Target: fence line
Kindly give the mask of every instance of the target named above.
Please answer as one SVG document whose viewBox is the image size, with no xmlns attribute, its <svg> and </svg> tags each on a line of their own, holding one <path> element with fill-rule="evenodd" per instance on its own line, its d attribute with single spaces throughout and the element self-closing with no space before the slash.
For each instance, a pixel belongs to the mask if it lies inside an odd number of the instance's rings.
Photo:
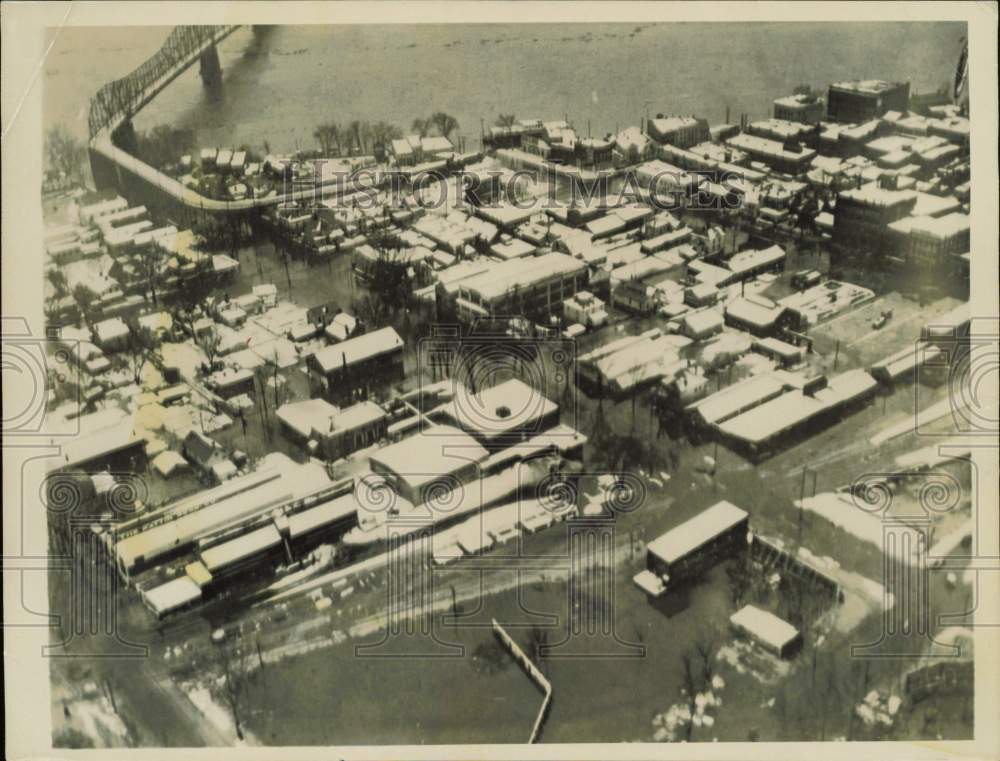
<svg viewBox="0 0 1000 761">
<path fill-rule="evenodd" d="M 552 688 L 549 681 L 528 657 L 520 647 L 507 633 L 495 619 L 491 619 L 494 633 L 517 661 L 544 695 L 544 699 L 534 723 L 528 743 L 532 744 L 536 742 L 540 736 L 543 724 L 546 719 L 552 696 Z"/>
</svg>

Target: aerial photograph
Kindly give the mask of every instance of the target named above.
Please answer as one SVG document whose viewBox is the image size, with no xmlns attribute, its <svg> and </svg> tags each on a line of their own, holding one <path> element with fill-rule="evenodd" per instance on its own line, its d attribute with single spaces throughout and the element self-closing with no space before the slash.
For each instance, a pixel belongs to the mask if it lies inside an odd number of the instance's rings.
<svg viewBox="0 0 1000 761">
<path fill-rule="evenodd" d="M 47 524 L 47 663 L 53 748 L 973 740 L 975 720 L 973 616 L 982 593 L 974 567 L 978 486 L 968 433 L 996 433 L 996 401 L 968 391 L 979 375 L 970 302 L 971 138 L 969 24 L 952 21 L 519 23 L 206 25 L 48 26 L 37 82 L 42 94 L 40 263 L 44 300 L 46 449 L 24 467 Z"/>
</svg>

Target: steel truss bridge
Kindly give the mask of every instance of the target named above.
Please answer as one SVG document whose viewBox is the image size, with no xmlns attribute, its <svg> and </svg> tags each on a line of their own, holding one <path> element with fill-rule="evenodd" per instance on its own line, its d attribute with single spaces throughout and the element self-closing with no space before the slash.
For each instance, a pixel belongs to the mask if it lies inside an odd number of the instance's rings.
<svg viewBox="0 0 1000 761">
<path fill-rule="evenodd" d="M 168 84 L 194 63 L 208 50 L 236 30 L 239 26 L 181 26 L 173 29 L 159 50 L 130 74 L 102 86 L 91 100 L 88 121 L 90 140 L 94 140 L 105 130 L 112 131 L 120 124 L 130 118 Z"/>
</svg>

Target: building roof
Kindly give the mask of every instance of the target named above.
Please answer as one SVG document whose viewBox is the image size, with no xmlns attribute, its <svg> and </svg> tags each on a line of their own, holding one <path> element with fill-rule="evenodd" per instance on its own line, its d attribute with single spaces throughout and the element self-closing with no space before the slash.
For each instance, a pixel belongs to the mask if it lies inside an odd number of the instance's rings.
<svg viewBox="0 0 1000 761">
<path fill-rule="evenodd" d="M 730 622 L 738 628 L 743 630 L 778 652 L 782 651 L 799 636 L 798 630 L 789 623 L 769 612 L 751 605 L 746 605 L 730 617 Z"/>
<path fill-rule="evenodd" d="M 786 96 L 776 99 L 773 104 L 794 108 L 820 103 L 823 101 L 812 95 L 800 93 Z"/>
<path fill-rule="evenodd" d="M 726 304 L 725 315 L 740 321 L 763 328 L 773 325 L 784 311 L 784 307 L 772 303 L 770 307 L 755 299 L 743 297 L 737 297 Z"/>
<path fill-rule="evenodd" d="M 687 331 L 695 335 L 701 335 L 721 329 L 723 323 L 723 319 L 721 314 L 713 309 L 705 309 L 697 312 L 691 312 L 684 315 L 682 319 L 687 328 Z"/>
<path fill-rule="evenodd" d="M 939 239 L 944 239 L 970 230 L 970 220 L 968 215 L 956 212 L 941 217 L 913 216 L 907 217 L 890 224 L 889 227 L 895 231 L 906 234 L 913 233 L 921 233 Z"/>
<path fill-rule="evenodd" d="M 615 138 L 616 144 L 620 151 L 627 152 L 634 149 L 640 152 L 644 150 L 649 145 L 650 141 L 648 137 L 641 130 L 638 126 L 630 126 L 618 133 Z"/>
<path fill-rule="evenodd" d="M 775 244 L 766 249 L 756 250 L 749 250 L 737 253 L 728 260 L 727 265 L 732 272 L 738 274 L 781 261 L 785 258 L 786 252 L 779 246 Z"/>
<path fill-rule="evenodd" d="M 191 542 L 210 532 L 249 518 L 290 500 L 306 496 L 330 483 L 323 467 L 313 464 L 298 465 L 281 453 L 266 455 L 264 467 L 253 473 L 232 479 L 216 487 L 173 502 L 160 509 L 117 527 L 121 538 L 116 544 L 115 553 L 119 561 L 125 568 L 132 569 L 140 559 L 153 560 L 177 547 Z"/>
<path fill-rule="evenodd" d="M 142 595 L 146 603 L 157 616 L 163 616 L 169 613 L 201 599 L 202 593 L 200 587 L 187 576 L 180 576 L 163 584 L 144 591 Z"/>
<path fill-rule="evenodd" d="M 245 560 L 281 544 L 281 536 L 273 523 L 269 524 L 223 543 L 201 551 L 201 559 L 206 568 L 214 574 L 230 565 Z"/>
<path fill-rule="evenodd" d="M 871 206 L 889 206 L 917 199 L 918 193 L 913 190 L 894 190 L 886 188 L 880 188 L 876 182 L 871 182 L 861 187 L 842 191 L 838 196 Z"/>
<path fill-rule="evenodd" d="M 449 152 L 454 150 L 452 143 L 446 138 L 442 136 L 424 137 L 420 142 L 421 149 L 425 152 L 431 153 L 440 152 Z"/>
<path fill-rule="evenodd" d="M 877 95 L 882 94 L 890 90 L 904 85 L 906 83 L 890 82 L 884 80 L 873 79 L 869 80 L 865 80 L 843 81 L 834 83 L 830 85 L 831 89 L 836 89 L 855 92 L 870 95 Z"/>
<path fill-rule="evenodd" d="M 528 259 L 516 259 L 496 264 L 483 273 L 473 276 L 463 283 L 462 287 L 486 300 L 496 299 L 513 290 L 530 288 L 536 284 L 551 277 L 560 277 L 585 271 L 586 264 L 566 254 L 552 252 Z"/>
<path fill-rule="evenodd" d="M 804 352 L 803 348 L 774 337 L 769 337 L 755 342 L 756 345 L 764 349 L 768 352 L 779 356 L 785 359 L 794 359 L 802 356 Z"/>
<path fill-rule="evenodd" d="M 661 134 L 665 134 L 682 129 L 697 126 L 700 120 L 692 116 L 671 116 L 673 117 L 659 118 L 650 120 L 653 127 Z"/>
<path fill-rule="evenodd" d="M 471 462 L 479 462 L 487 458 L 487 451 L 469 434 L 452 426 L 434 426 L 374 452 L 369 458 L 373 466 L 377 464 L 400 477 L 412 487 L 417 487 L 434 481 L 467 466 Z"/>
<path fill-rule="evenodd" d="M 51 469 L 63 468 L 81 463 L 99 456 L 113 452 L 144 440 L 135 433 L 136 425 L 132 415 L 116 407 L 109 407 L 90 414 L 70 419 L 52 413 L 47 418 L 48 430 L 53 435 L 61 436 L 63 440 L 59 442 L 62 447 L 63 462 L 51 462 Z"/>
<path fill-rule="evenodd" d="M 353 493 L 348 493 L 323 504 L 295 514 L 288 517 L 290 536 L 296 538 L 320 528 L 326 527 L 350 516 L 356 512 L 357 506 Z"/>
<path fill-rule="evenodd" d="M 515 259 L 531 255 L 536 249 L 535 245 L 526 241 L 516 238 L 504 242 L 499 242 L 494 244 L 491 248 L 491 252 L 496 256 L 505 259 Z"/>
<path fill-rule="evenodd" d="M 517 378 L 513 378 L 487 389 L 477 389 L 475 393 L 462 386 L 457 387 L 453 398 L 438 409 L 455 425 L 481 439 L 494 439 L 515 430 L 533 430 L 540 420 L 558 409 L 558 405 L 545 397 L 542 393 Z"/>
<path fill-rule="evenodd" d="M 825 388 L 809 396 L 801 390 L 790 391 L 719 424 L 719 428 L 725 433 L 752 444 L 759 444 L 787 431 L 817 415 L 873 391 L 878 384 L 866 371 L 858 369 L 847 372 L 830 380 Z"/>
<path fill-rule="evenodd" d="M 333 427 L 330 433 L 335 433 L 343 431 L 350 431 L 374 423 L 386 417 L 385 411 L 377 404 L 369 400 L 364 400 L 342 410 L 334 416 L 332 423 Z"/>
<path fill-rule="evenodd" d="M 709 424 L 717 424 L 783 393 L 785 389 L 784 383 L 774 375 L 764 374 L 748 378 L 721 390 L 692 405 L 690 409 L 696 409 L 702 418 Z"/>
<path fill-rule="evenodd" d="M 763 154 L 767 156 L 789 160 L 804 161 L 811 161 L 816 154 L 815 150 L 804 147 L 797 151 L 786 150 L 783 143 L 776 141 L 744 133 L 741 133 L 726 141 L 727 144 L 752 154 Z"/>
<path fill-rule="evenodd" d="M 727 501 L 723 500 L 650 542 L 647 546 L 648 552 L 669 564 L 678 561 L 699 548 L 720 534 L 732 528 L 749 517 L 748 513 Z"/>
<path fill-rule="evenodd" d="M 296 402 L 291 402 L 281 405 L 277 412 L 278 419 L 300 436 L 307 439 L 313 435 L 314 430 L 326 431 L 329 427 L 330 420 L 337 415 L 339 408 L 323 399 L 309 399 Z"/>
<path fill-rule="evenodd" d="M 962 206 L 956 197 L 950 196 L 943 197 L 917 191 L 916 194 L 917 201 L 911 213 L 915 216 L 922 216 L 939 217 L 946 213 L 956 211 Z"/>
<path fill-rule="evenodd" d="M 771 118 L 750 123 L 751 128 L 785 139 L 797 137 L 812 130 L 812 126 L 796 122 L 775 118 Z"/>
<path fill-rule="evenodd" d="M 316 362 L 324 373 L 374 358 L 380 355 L 403 349 L 403 341 L 391 326 L 382 328 L 319 350 L 313 356 Z"/>
<path fill-rule="evenodd" d="M 99 343 L 109 342 L 119 338 L 123 338 L 129 335 L 129 329 L 127 324 L 119 317 L 113 317 L 94 324 L 94 330 Z"/>
<path fill-rule="evenodd" d="M 188 457 L 195 460 L 198 464 L 203 465 L 207 464 L 211 459 L 215 452 L 215 443 L 212 439 L 195 429 L 191 429 L 185 437 L 183 443 L 183 450 Z"/>
</svg>

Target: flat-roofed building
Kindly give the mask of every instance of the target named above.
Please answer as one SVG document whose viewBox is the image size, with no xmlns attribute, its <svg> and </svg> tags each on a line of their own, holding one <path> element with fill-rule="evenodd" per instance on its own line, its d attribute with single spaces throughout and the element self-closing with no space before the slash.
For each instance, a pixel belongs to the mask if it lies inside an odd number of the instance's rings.
<svg viewBox="0 0 1000 761">
<path fill-rule="evenodd" d="M 331 538 L 352 525 L 356 514 L 357 505 L 353 493 L 349 492 L 331 500 L 287 516 L 287 532 L 289 540 L 295 547 L 301 549 L 305 544 L 314 545 L 320 541 Z"/>
<path fill-rule="evenodd" d="M 472 322 L 478 319 L 499 316 L 517 316 L 522 315 L 542 317 L 561 313 L 562 303 L 587 286 L 587 267 L 585 263 L 566 254 L 551 252 L 537 257 L 511 260 L 495 264 L 483 272 L 461 282 L 456 303 L 458 314 L 463 321 Z"/>
<path fill-rule="evenodd" d="M 780 142 L 795 140 L 806 142 L 816 133 L 813 125 L 777 118 L 751 122 L 747 127 L 747 132 L 752 135 Z"/>
<path fill-rule="evenodd" d="M 818 124 L 824 119 L 826 112 L 826 106 L 823 100 L 815 95 L 800 93 L 776 99 L 773 103 L 773 118 L 808 124 Z"/>
<path fill-rule="evenodd" d="M 159 619 L 193 606 L 199 603 L 202 599 L 202 590 L 192 579 L 185 575 L 148 589 L 140 589 L 140 598 L 145 606 Z"/>
<path fill-rule="evenodd" d="M 283 430 L 288 437 L 300 445 L 307 445 L 310 440 L 316 442 L 317 454 L 328 460 L 336 460 L 376 443 L 387 434 L 388 419 L 384 410 L 372 401 L 361 401 L 344 409 L 339 408 L 322 399 L 312 399 L 287 403 L 279 408 L 277 414 Z"/>
<path fill-rule="evenodd" d="M 392 327 L 385 327 L 318 350 L 306 359 L 312 386 L 326 399 L 335 403 L 347 401 L 374 388 L 401 380 L 404 374 L 403 363 L 403 341 Z"/>
<path fill-rule="evenodd" d="M 736 448 L 756 459 L 772 453 L 801 435 L 808 436 L 835 422 L 849 410 L 868 401 L 875 393 L 878 384 L 866 370 L 856 369 L 827 380 L 824 376 L 808 380 L 801 388 L 792 389 L 768 401 L 723 422 L 717 426 L 719 433 Z"/>
<path fill-rule="evenodd" d="M 707 120 L 691 116 L 683 117 L 679 116 L 667 117 L 657 116 L 659 117 L 647 121 L 647 134 L 658 143 L 671 145 L 684 149 L 710 140 L 709 126 Z"/>
<path fill-rule="evenodd" d="M 895 239 L 889 225 L 911 215 L 918 200 L 918 193 L 913 190 L 898 190 L 886 187 L 880 187 L 879 183 L 872 182 L 855 189 L 839 192 L 835 211 L 833 238 L 839 246 L 849 246 L 878 254 L 891 253 Z"/>
<path fill-rule="evenodd" d="M 144 472 L 147 466 L 146 437 L 137 430 L 133 416 L 116 408 L 110 408 L 75 419 L 52 424 L 47 430 L 64 435 L 59 441 L 60 449 L 59 455 L 51 459 L 51 470 L 91 473 L 108 470 L 114 472 Z"/>
<path fill-rule="evenodd" d="M 730 617 L 731 626 L 740 634 L 748 637 L 779 658 L 787 657 L 802 644 L 801 634 L 796 628 L 776 615 L 752 605 L 746 605 Z"/>
<path fill-rule="evenodd" d="M 891 387 L 893 383 L 904 380 L 914 375 L 917 369 L 941 356 L 941 347 L 922 340 L 909 345 L 897 352 L 871 366 L 869 371 L 872 377 L 887 387 Z"/>
<path fill-rule="evenodd" d="M 760 137 L 750 134 L 743 133 L 728 140 L 727 144 L 744 152 L 752 159 L 763 163 L 776 171 L 794 175 L 802 174 L 808 171 L 816 154 L 814 149 L 804 147 L 794 141 L 781 142 Z"/>
<path fill-rule="evenodd" d="M 479 476 L 479 464 L 488 458 L 488 451 L 468 433 L 452 426 L 435 426 L 376 451 L 368 458 L 372 472 L 386 482 L 398 496 L 416 507 L 430 499 L 445 501 L 444 493 L 458 490 Z"/>
<path fill-rule="evenodd" d="M 661 579 L 666 589 L 681 582 L 695 578 L 724 558 L 731 557 L 746 550 L 749 530 L 749 514 L 730 502 L 723 500 L 655 539 L 647 544 L 647 570 Z"/>
<path fill-rule="evenodd" d="M 687 410 L 697 424 L 709 427 L 718 425 L 783 394 L 787 390 L 784 382 L 772 373 L 753 376 L 722 389 L 690 405 Z"/>
<path fill-rule="evenodd" d="M 429 413 L 430 419 L 459 428 L 469 434 L 487 450 L 493 452 L 553 427 L 559 424 L 559 406 L 545 397 L 541 392 L 517 378 L 512 378 L 490 388 L 470 390 L 463 386 L 456 388 L 454 396 L 451 400 Z"/>
<path fill-rule="evenodd" d="M 314 464 L 296 465 L 283 454 L 273 453 L 265 458 L 264 467 L 253 473 L 231 479 L 219 486 L 170 503 L 163 507 L 117 525 L 109 538 L 116 563 L 123 578 L 129 579 L 131 575 L 189 550 L 201 539 L 226 529 L 258 519 L 266 511 L 319 492 L 332 484 L 322 466 Z"/>
<path fill-rule="evenodd" d="M 919 216 L 907 217 L 889 225 L 890 229 L 899 235 L 898 252 L 904 257 L 916 263 L 942 263 L 947 257 L 962 255 L 970 250 L 970 217 L 963 213 L 954 212 L 941 217 Z"/>
<path fill-rule="evenodd" d="M 859 80 L 834 83 L 830 85 L 827 98 L 827 116 L 831 121 L 840 122 L 859 123 L 880 117 L 888 111 L 907 112 L 909 105 L 910 83 L 889 82 L 881 80 Z"/>
<path fill-rule="evenodd" d="M 273 522 L 269 522 L 262 526 L 199 550 L 200 560 L 215 581 L 225 577 L 229 577 L 258 565 L 276 556 L 281 556 L 285 550 L 281 535 Z"/>
</svg>

